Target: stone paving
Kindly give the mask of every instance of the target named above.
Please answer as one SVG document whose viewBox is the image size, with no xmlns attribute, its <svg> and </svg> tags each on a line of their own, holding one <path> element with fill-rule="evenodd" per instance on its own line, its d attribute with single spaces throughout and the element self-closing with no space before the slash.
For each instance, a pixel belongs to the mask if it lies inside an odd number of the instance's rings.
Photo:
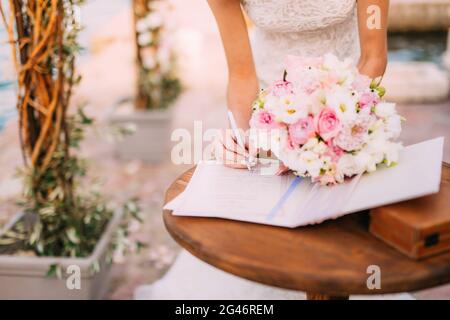
<svg viewBox="0 0 450 320">
<path fill-rule="evenodd" d="M 95 116 L 99 120 L 96 129 L 89 133 L 83 147 L 82 154 L 91 160 L 91 173 L 105 181 L 104 192 L 115 202 L 119 202 L 128 197 L 139 197 L 145 217 L 145 222 L 141 230 L 133 236 L 149 244 L 148 248 L 127 258 L 122 264 L 115 265 L 112 272 L 113 279 L 107 298 L 114 299 L 127 299 L 132 298 L 134 288 L 139 285 L 150 283 L 161 277 L 172 263 L 179 249 L 165 230 L 161 217 L 161 208 L 165 191 L 172 181 L 190 166 L 177 166 L 170 163 L 164 163 L 156 165 L 133 161 L 122 162 L 115 158 L 113 152 L 113 144 L 108 138 L 107 129 L 104 124 L 113 104 L 121 99 L 133 96 L 135 87 L 134 48 L 131 30 L 131 16 L 126 12 L 112 19 L 109 25 L 97 31 L 92 39 L 95 49 L 91 58 L 80 67 L 84 78 L 74 97 L 74 105 L 87 101 L 87 113 Z M 223 126 L 226 120 L 225 103 L 226 66 L 215 24 L 205 2 L 200 2 L 194 6 L 186 1 L 176 0 L 175 14 L 179 28 L 176 39 L 180 50 L 179 67 L 186 89 L 174 107 L 175 111 L 174 128 L 185 128 L 192 131 L 194 120 L 202 120 L 204 128 Z M 399 110 L 408 120 L 404 126 L 403 141 L 408 144 L 443 135 L 450 139 L 450 101 L 432 105 L 402 105 Z M 16 124 L 12 120 L 0 135 L 0 227 L 15 211 L 15 200 L 20 192 L 20 182 L 14 178 L 15 168 L 21 164 L 21 159 L 18 144 Z M 450 286 L 443 287 L 416 293 L 417 298 L 450 298 Z M 446 160 L 450 162 L 450 142 L 447 138 L 445 153 Z M 192 19 L 191 13 L 194 9 L 196 18 Z"/>
</svg>

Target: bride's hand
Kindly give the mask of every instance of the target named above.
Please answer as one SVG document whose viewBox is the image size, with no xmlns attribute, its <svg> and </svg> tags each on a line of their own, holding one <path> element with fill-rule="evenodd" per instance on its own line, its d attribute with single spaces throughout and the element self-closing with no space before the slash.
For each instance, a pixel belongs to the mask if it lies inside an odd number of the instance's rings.
<svg viewBox="0 0 450 320">
<path fill-rule="evenodd" d="M 229 108 L 232 112 L 242 138 L 246 137 L 245 132 L 249 127 L 249 122 L 252 112 L 252 104 L 256 97 L 258 90 L 258 83 L 255 75 L 251 76 L 234 75 L 230 75 L 228 86 L 227 103 Z M 246 164 L 246 160 L 249 156 L 248 144 L 246 143 L 244 148 L 238 144 L 235 136 L 232 130 L 228 129 L 222 131 L 221 138 L 217 140 L 216 149 L 216 159 L 223 162 L 225 166 L 236 168 L 247 168 Z M 255 152 L 252 152 L 253 157 Z"/>
<path fill-rule="evenodd" d="M 247 168 L 246 161 L 250 154 L 247 146 L 244 148 L 239 145 L 231 129 L 226 129 L 222 131 L 219 137 L 216 141 L 215 150 L 215 158 L 226 166 L 238 169 L 242 169 Z M 242 135 L 244 134 L 242 130 L 240 130 Z"/>
<path fill-rule="evenodd" d="M 285 166 L 281 161 L 279 167 L 279 168 L 277 172 L 275 174 L 280 176 L 281 175 L 287 174 L 290 170 L 289 168 Z"/>
</svg>

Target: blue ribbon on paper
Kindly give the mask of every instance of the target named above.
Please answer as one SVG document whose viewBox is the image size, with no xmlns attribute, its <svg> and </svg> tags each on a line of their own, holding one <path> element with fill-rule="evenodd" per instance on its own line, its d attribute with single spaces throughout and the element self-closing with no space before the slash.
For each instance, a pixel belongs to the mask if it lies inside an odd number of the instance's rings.
<svg viewBox="0 0 450 320">
<path fill-rule="evenodd" d="M 302 179 L 301 177 L 297 176 L 296 177 L 291 183 L 287 190 L 282 196 L 274 207 L 272 208 L 267 217 L 267 220 L 272 220 L 275 216 L 283 206 Z"/>
</svg>

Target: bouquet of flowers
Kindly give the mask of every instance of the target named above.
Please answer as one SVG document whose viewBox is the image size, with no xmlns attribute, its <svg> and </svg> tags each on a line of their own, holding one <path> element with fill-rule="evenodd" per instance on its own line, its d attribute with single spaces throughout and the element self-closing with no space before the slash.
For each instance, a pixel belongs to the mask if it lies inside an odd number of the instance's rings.
<svg viewBox="0 0 450 320">
<path fill-rule="evenodd" d="M 265 150 L 270 150 L 290 169 L 298 176 L 311 177 L 312 181 L 325 185 L 329 185 L 344 182 L 345 178 L 373 171 L 382 163 L 392 167 L 397 161 L 401 144 L 395 141 L 401 132 L 401 119 L 396 110 L 396 105 L 382 100 L 386 90 L 380 86 L 380 79 L 373 80 L 359 73 L 356 67 L 348 60 L 342 61 L 332 54 L 328 54 L 320 58 L 303 58 L 289 55 L 286 59 L 285 72 L 282 80 L 276 81 L 268 88 L 261 91 L 253 106 L 253 113 L 250 123 L 252 130 L 251 141 L 255 147 Z"/>
</svg>

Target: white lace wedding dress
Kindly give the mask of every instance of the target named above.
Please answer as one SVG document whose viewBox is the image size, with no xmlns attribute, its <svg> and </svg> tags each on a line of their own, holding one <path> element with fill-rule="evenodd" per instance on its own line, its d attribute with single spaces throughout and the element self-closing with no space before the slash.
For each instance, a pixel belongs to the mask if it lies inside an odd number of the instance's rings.
<svg viewBox="0 0 450 320">
<path fill-rule="evenodd" d="M 273 81 L 282 77 L 284 57 L 289 54 L 300 56 L 322 56 L 327 53 L 333 53 L 342 59 L 350 58 L 356 63 L 359 56 L 359 43 L 356 10 L 356 0 L 242 0 L 243 8 L 256 27 L 252 31 L 252 49 L 259 79 L 263 88 Z"/>
<path fill-rule="evenodd" d="M 270 82 L 282 77 L 284 57 L 288 54 L 303 56 L 320 56 L 330 52 L 341 58 L 351 58 L 356 64 L 359 54 L 359 44 L 356 13 L 356 0 L 242 0 L 242 6 L 254 24 L 251 34 L 252 49 L 259 79 L 262 88 L 266 87 Z M 174 264 L 163 278 L 152 285 L 139 287 L 135 293 L 135 299 L 255 299 L 259 300 L 270 299 L 305 299 L 305 293 L 281 289 L 255 283 L 229 274 L 210 266 L 196 258 L 183 249 Z M 410 298 L 410 295 L 394 295 L 393 298 Z M 377 298 L 387 298 L 385 295 Z"/>
</svg>

